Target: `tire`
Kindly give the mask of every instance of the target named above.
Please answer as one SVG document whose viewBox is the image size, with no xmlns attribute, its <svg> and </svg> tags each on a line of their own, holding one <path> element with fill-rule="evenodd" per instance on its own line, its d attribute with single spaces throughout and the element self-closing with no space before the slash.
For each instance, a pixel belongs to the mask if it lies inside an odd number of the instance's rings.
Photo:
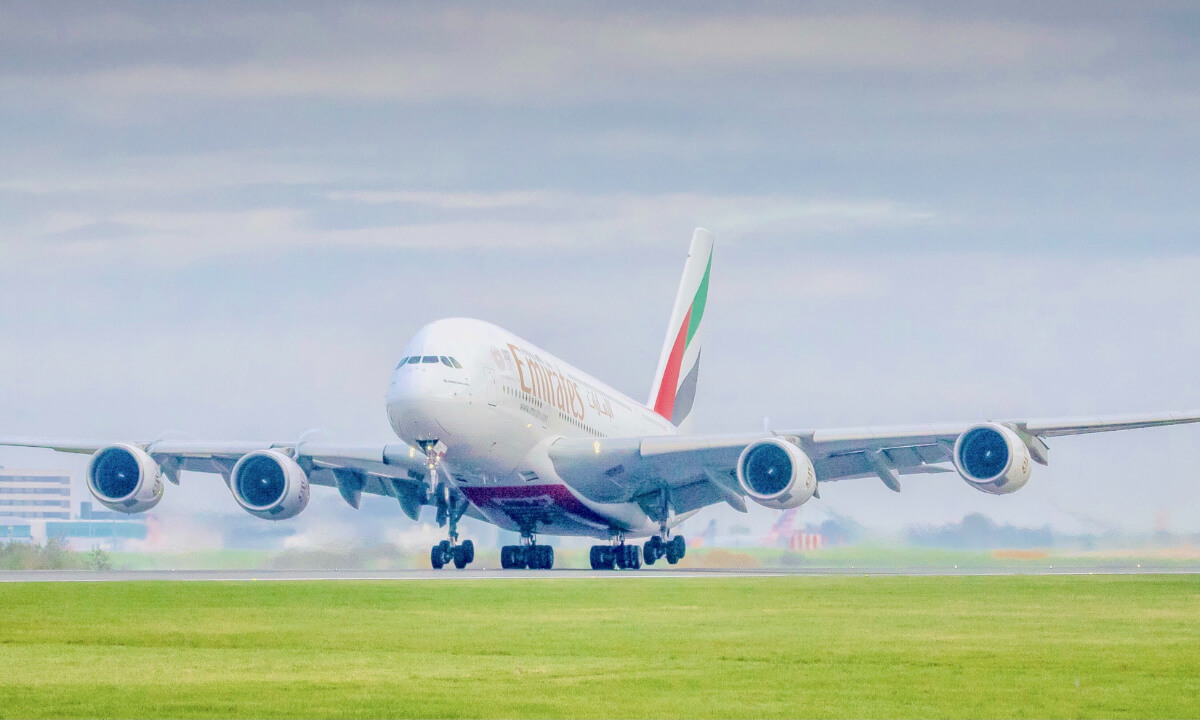
<svg viewBox="0 0 1200 720">
<path fill-rule="evenodd" d="M 462 545 L 454 547 L 451 552 L 453 563 L 457 569 L 464 569 L 469 562 L 466 550 Z"/>
<path fill-rule="evenodd" d="M 552 546 L 547 545 L 545 546 L 537 546 L 539 550 L 539 569 L 546 570 L 550 570 L 553 568 L 554 560 L 554 552 Z"/>
<path fill-rule="evenodd" d="M 475 552 L 473 542 L 470 540 L 466 540 L 459 546 L 465 556 L 465 563 L 469 564 L 473 562 L 475 556 Z"/>
<path fill-rule="evenodd" d="M 640 569 L 642 564 L 641 559 L 641 546 L 634 544 L 629 544 L 628 549 L 627 568 L 634 570 Z"/>
<path fill-rule="evenodd" d="M 686 555 L 687 547 L 684 537 L 680 535 L 676 535 L 671 542 L 675 549 L 676 558 L 682 560 Z"/>
<path fill-rule="evenodd" d="M 613 570 L 615 558 L 611 547 L 600 545 L 596 545 L 591 547 L 589 558 L 592 570 Z"/>
<path fill-rule="evenodd" d="M 502 569 L 512 569 L 514 566 L 512 549 L 513 551 L 513 546 L 503 546 L 501 549 L 501 563 Z"/>
<path fill-rule="evenodd" d="M 643 550 L 643 555 L 644 561 L 647 566 L 653 565 L 656 560 L 661 556 L 661 541 L 655 542 L 658 538 L 656 537 L 645 543 Z"/>
<path fill-rule="evenodd" d="M 445 563 L 445 557 L 440 544 L 434 546 L 431 550 L 430 559 L 433 569 L 438 570 L 442 569 Z"/>
</svg>

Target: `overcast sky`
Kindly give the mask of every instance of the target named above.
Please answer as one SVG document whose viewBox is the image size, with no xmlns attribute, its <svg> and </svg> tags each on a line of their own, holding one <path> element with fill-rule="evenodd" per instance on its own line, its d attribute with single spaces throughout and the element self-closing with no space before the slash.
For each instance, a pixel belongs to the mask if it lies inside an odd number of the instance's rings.
<svg viewBox="0 0 1200 720">
<path fill-rule="evenodd" d="M 703 431 L 846 426 L 1200 408 L 1200 11 L 1194 3 L 1088 3 L 755 3 L 440 5 L 335 3 L 3 3 L 0 15 L 0 434 L 149 439 L 168 429 L 211 439 L 293 439 L 312 427 L 345 442 L 389 439 L 382 393 L 408 336 L 434 318 L 466 314 L 496 322 L 644 400 L 693 227 L 706 226 L 717 235 L 705 357 L 694 417 Z M 900 496 L 867 479 L 826 487 L 810 518 L 830 508 L 878 528 L 951 521 L 978 510 L 1002 521 L 1072 530 L 1151 529 L 1166 511 L 1172 530 L 1200 530 L 1199 428 L 1055 440 L 1052 465 L 1015 496 L 987 497 L 951 476 L 907 480 Z M 219 482 L 193 475 L 163 501 L 163 512 L 238 512 Z M 0 452 L 4 465 L 72 465 L 60 455 Z M 314 505 L 342 506 L 333 491 L 316 493 Z M 354 511 L 328 509 L 319 516 L 352 523 Z"/>
</svg>

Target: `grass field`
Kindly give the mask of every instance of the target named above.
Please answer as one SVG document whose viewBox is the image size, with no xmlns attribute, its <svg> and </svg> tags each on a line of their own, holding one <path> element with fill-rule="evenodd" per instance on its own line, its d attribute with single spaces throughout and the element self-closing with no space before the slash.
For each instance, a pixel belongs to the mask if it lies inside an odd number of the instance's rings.
<svg viewBox="0 0 1200 720">
<path fill-rule="evenodd" d="M 968 716 L 973 717 L 1200 716 L 1200 579 L 1188 576 L 1083 576 L 1079 577 L 933 577 L 633 578 L 550 580 L 508 579 L 412 582 L 50 583 L 0 585 L 0 716 L 363 717 L 408 716 L 829 717 Z"/>
</svg>

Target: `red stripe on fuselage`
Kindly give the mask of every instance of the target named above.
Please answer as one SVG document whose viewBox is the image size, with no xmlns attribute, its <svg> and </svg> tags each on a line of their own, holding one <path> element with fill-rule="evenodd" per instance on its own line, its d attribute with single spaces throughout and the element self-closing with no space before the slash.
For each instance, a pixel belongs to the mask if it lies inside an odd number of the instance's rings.
<svg viewBox="0 0 1200 720">
<path fill-rule="evenodd" d="M 671 350 L 660 385 L 659 391 L 654 408 L 655 412 L 666 419 L 671 421 L 683 355 L 686 347 L 687 333 L 690 323 L 691 308 L 689 307 Z"/>
</svg>

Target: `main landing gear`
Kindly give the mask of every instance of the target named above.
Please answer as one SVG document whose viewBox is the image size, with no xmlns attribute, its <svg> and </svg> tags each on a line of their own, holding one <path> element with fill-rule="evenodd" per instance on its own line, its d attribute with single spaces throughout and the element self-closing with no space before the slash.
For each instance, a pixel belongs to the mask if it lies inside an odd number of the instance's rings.
<svg viewBox="0 0 1200 720">
<path fill-rule="evenodd" d="M 646 565 L 652 565 L 660 558 L 666 558 L 669 564 L 675 565 L 686 555 L 686 544 L 683 536 L 677 535 L 669 540 L 664 541 L 661 536 L 655 536 L 645 543 L 643 553 L 644 560 Z"/>
<path fill-rule="evenodd" d="M 589 557 L 591 568 L 595 570 L 627 569 L 634 570 L 639 569 L 644 562 L 647 566 L 652 565 L 659 559 L 665 557 L 669 563 L 673 565 L 683 558 L 686 552 L 686 545 L 683 536 L 676 536 L 666 542 L 659 536 L 652 537 L 643 547 L 635 544 L 628 544 L 618 536 L 617 544 L 592 546 Z"/>
<path fill-rule="evenodd" d="M 639 569 L 641 565 L 641 548 L 634 544 L 627 544 L 623 543 L 616 545 L 596 545 L 591 547 L 589 557 L 592 570 L 611 570 L 615 568 L 626 569 Z"/>
<path fill-rule="evenodd" d="M 474 560 L 474 548 L 472 540 L 467 540 L 455 545 L 452 540 L 444 540 L 431 548 L 431 564 L 434 569 L 441 569 L 447 564 L 452 562 L 456 568 L 463 569 Z"/>
<path fill-rule="evenodd" d="M 503 569 L 522 569 L 547 570 L 552 569 L 554 561 L 553 547 L 546 545 L 539 545 L 532 544 L 524 545 L 502 546 L 501 551 L 501 565 Z"/>
<path fill-rule="evenodd" d="M 554 552 L 553 547 L 546 545 L 538 545 L 532 533 L 523 535 L 521 545 L 503 546 L 501 550 L 501 565 L 503 569 L 519 569 L 548 570 L 553 569 L 554 559 Z"/>
</svg>

